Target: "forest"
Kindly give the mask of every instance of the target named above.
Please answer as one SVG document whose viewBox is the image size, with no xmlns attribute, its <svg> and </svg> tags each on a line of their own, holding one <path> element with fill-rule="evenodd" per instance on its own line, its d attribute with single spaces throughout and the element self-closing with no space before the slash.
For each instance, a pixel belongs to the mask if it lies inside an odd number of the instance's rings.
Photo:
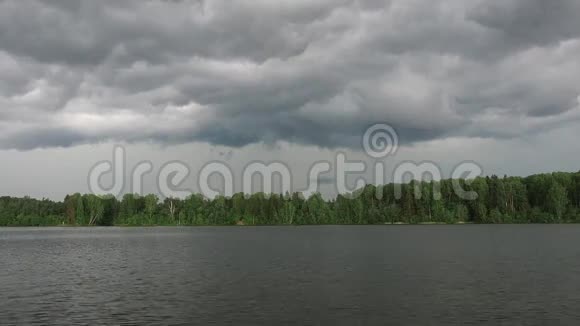
<svg viewBox="0 0 580 326">
<path fill-rule="evenodd" d="M 196 193 L 184 199 L 168 198 L 161 200 L 155 195 L 143 196 L 128 194 L 119 199 L 112 196 L 103 196 L 74 194 L 67 196 L 61 203 L 45 199 L 0 197 L 0 226 L 91 226 L 218 225 L 311 225 L 334 224 L 341 225 L 457 223 L 479 223 L 483 224 L 508 223 L 580 223 L 580 173 L 557 172 L 526 177 L 482 177 L 471 180 L 457 180 L 465 190 L 477 192 L 477 198 L 463 199 L 453 191 L 453 180 L 422 182 L 414 181 L 401 185 L 389 184 L 377 187 L 370 185 L 350 195 L 339 195 L 331 200 L 325 200 L 319 193 L 306 198 L 299 193 L 282 195 L 258 193 L 250 195 L 237 194 L 230 198 L 220 197 L 209 199 Z M 433 191 L 440 191 L 440 200 L 433 196 Z M 383 196 L 377 196 L 377 191 L 381 192 Z"/>
</svg>

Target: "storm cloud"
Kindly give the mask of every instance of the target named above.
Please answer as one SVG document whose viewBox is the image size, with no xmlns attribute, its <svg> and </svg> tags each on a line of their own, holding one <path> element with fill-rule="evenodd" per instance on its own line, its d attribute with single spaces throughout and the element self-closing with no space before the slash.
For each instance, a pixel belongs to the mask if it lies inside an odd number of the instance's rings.
<svg viewBox="0 0 580 326">
<path fill-rule="evenodd" d="M 236 147 L 257 143 L 273 144 L 280 141 L 327 147 L 356 147 L 366 126 L 377 122 L 387 123 L 399 130 L 402 142 L 415 143 L 452 137 L 505 139 L 545 132 L 580 119 L 580 3 L 575 0 L 507 0 L 503 1 L 459 0 L 436 1 L 424 0 L 246 0 L 164 1 L 0 0 L 0 149 L 28 150 L 45 147 L 61 147 L 110 141 L 135 142 L 153 141 L 164 144 L 199 142 Z"/>
</svg>

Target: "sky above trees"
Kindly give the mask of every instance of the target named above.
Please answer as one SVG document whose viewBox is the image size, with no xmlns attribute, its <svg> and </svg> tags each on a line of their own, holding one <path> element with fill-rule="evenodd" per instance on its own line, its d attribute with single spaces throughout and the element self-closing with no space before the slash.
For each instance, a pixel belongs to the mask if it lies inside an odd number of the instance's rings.
<svg viewBox="0 0 580 326">
<path fill-rule="evenodd" d="M 251 158 L 271 160 L 293 151 L 287 163 L 300 171 L 310 158 L 323 158 L 339 148 L 355 155 L 360 152 L 360 137 L 368 125 L 384 121 L 399 131 L 402 150 L 397 160 L 432 160 L 449 167 L 461 160 L 478 160 L 489 173 L 520 175 L 553 170 L 578 170 L 573 163 L 580 152 L 577 146 L 580 86 L 580 2 L 573 0 L 517 0 L 495 1 L 471 0 L 389 0 L 189 1 L 61 1 L 0 0 L 0 179 L 0 193 L 45 195 L 84 192 L 86 174 L 93 163 L 109 158 L 113 143 L 127 144 L 135 161 L 184 159 L 199 164 L 216 158 L 240 165 Z M 60 179 L 64 185 L 49 188 Z"/>
</svg>

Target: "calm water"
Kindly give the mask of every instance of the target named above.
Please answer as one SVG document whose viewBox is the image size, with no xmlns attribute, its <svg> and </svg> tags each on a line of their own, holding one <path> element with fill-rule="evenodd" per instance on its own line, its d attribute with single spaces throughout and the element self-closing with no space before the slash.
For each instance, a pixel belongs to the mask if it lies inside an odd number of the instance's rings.
<svg viewBox="0 0 580 326">
<path fill-rule="evenodd" d="M 449 324 L 532 325 L 555 324 L 576 325 L 580 324 L 580 226 L 563 225 L 535 226 L 450 226 L 199 228 L 0 229 L 0 325 L 23 324 L 105 324 L 170 325 L 174 324 L 297 325 L 408 325 Z"/>
</svg>

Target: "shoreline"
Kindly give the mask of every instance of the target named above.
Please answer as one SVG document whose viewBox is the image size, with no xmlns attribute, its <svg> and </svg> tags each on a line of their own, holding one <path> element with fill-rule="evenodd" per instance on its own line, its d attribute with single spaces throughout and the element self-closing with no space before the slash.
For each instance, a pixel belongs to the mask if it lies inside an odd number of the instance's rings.
<svg viewBox="0 0 580 326">
<path fill-rule="evenodd" d="M 209 227 L 222 228 L 238 228 L 261 227 L 265 228 L 270 227 L 374 227 L 405 226 L 458 226 L 495 225 L 499 226 L 510 225 L 580 225 L 580 223 L 574 222 L 546 223 L 485 223 L 463 222 L 454 223 L 432 222 L 411 223 L 397 222 L 392 223 L 374 224 L 315 224 L 293 225 L 284 224 L 266 225 L 120 225 L 98 226 L 68 225 L 27 226 L 0 226 L 0 230 L 5 229 L 24 229 L 28 228 L 33 229 L 52 229 L 60 228 L 64 229 L 69 228 L 96 229 L 119 228 L 205 228 Z"/>
</svg>

